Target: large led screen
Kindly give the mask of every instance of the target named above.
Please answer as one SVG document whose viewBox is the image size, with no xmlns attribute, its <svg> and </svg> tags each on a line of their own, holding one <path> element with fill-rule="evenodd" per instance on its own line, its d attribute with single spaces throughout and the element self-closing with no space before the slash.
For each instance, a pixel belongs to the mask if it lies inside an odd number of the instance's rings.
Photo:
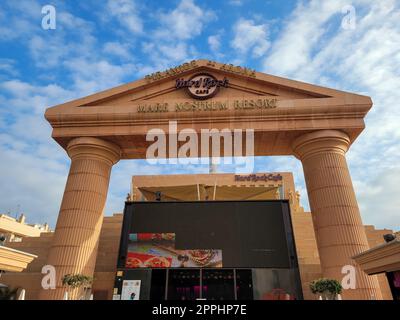
<svg viewBox="0 0 400 320">
<path fill-rule="evenodd" d="M 201 201 L 197 202 L 138 202 L 126 203 L 118 264 L 118 268 L 201 268 L 205 267 L 210 268 L 226 267 L 237 268 L 292 268 L 297 266 L 288 202 L 284 201 Z"/>
</svg>

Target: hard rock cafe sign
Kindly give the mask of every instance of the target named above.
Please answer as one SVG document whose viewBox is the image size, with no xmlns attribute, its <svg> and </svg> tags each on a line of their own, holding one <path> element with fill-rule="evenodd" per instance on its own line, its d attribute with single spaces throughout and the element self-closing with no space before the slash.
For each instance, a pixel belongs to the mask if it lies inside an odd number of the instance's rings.
<svg viewBox="0 0 400 320">
<path fill-rule="evenodd" d="M 253 182 L 264 181 L 264 182 L 269 181 L 282 181 L 283 179 L 282 175 L 278 174 L 260 174 L 262 175 L 254 174 L 250 174 L 248 175 L 235 175 L 235 181 L 249 181 Z"/>
<path fill-rule="evenodd" d="M 206 100 L 215 96 L 221 88 L 226 88 L 230 85 L 228 77 L 219 78 L 209 73 L 199 71 L 190 77 L 184 78 L 181 74 L 201 66 L 197 61 L 192 61 L 176 67 L 146 75 L 145 80 L 149 83 L 171 77 L 179 77 L 175 82 L 175 90 L 186 90 L 189 96 L 194 99 L 186 100 L 181 99 L 169 102 L 167 101 L 162 102 L 140 103 L 137 106 L 137 113 L 153 113 L 176 112 L 199 112 L 240 111 L 265 110 L 277 108 L 277 99 L 273 97 L 242 98 L 211 100 Z M 219 64 L 213 61 L 207 61 L 206 65 L 220 70 L 226 73 L 230 73 L 244 76 L 252 78 L 256 78 L 256 73 L 254 70 L 229 64 Z"/>
<path fill-rule="evenodd" d="M 216 78 L 212 75 L 207 73 L 199 73 L 194 75 L 190 78 L 186 80 L 182 78 L 176 80 L 176 84 L 175 85 L 176 89 L 185 88 L 190 96 L 196 99 L 204 100 L 212 97 L 216 95 L 220 87 L 228 87 L 229 81 L 226 77 L 220 80 Z"/>
</svg>

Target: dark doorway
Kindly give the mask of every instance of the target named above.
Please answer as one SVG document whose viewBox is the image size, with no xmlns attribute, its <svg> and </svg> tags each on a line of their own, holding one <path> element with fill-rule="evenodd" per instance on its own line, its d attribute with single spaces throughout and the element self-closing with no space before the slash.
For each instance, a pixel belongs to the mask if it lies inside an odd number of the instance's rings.
<svg viewBox="0 0 400 320">
<path fill-rule="evenodd" d="M 152 270 L 151 281 L 150 300 L 160 301 L 161 300 L 165 300 L 166 288 L 167 269 L 154 269 Z"/>
<path fill-rule="evenodd" d="M 234 273 L 233 269 L 202 269 L 202 298 L 209 300 L 235 300 L 234 283 Z"/>
<path fill-rule="evenodd" d="M 392 295 L 394 300 L 400 301 L 400 271 L 396 271 L 394 272 L 390 272 L 386 273 L 387 278 L 389 283 Z"/>
<path fill-rule="evenodd" d="M 237 300 L 252 300 L 254 299 L 253 294 L 252 273 L 251 269 L 237 269 L 236 272 L 236 288 Z"/>
<path fill-rule="evenodd" d="M 170 269 L 168 277 L 168 293 L 167 300 L 195 300 L 200 298 L 200 270 L 198 269 L 191 270 L 185 269 Z"/>
</svg>

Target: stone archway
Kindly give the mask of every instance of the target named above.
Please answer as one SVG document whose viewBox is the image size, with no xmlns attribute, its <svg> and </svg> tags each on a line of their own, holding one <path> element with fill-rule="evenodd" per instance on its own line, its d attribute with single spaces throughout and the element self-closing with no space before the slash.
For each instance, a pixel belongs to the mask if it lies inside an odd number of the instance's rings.
<svg viewBox="0 0 400 320">
<path fill-rule="evenodd" d="M 346 161 L 345 153 L 364 128 L 364 118 L 373 103 L 369 97 L 340 91 L 273 76 L 240 67 L 204 60 L 196 60 L 168 70 L 147 76 L 143 79 L 73 101 L 47 109 L 45 116 L 53 128 L 52 136 L 67 152 L 71 159 L 71 166 L 59 214 L 53 243 L 48 258 L 48 264 L 55 266 L 57 271 L 57 290 L 42 290 L 41 299 L 61 299 L 63 294 L 60 279 L 63 274 L 78 273 L 93 275 L 99 235 L 112 165 L 121 159 L 133 159 L 144 158 L 150 142 L 145 140 L 148 130 L 157 128 L 168 132 L 169 121 L 177 121 L 178 130 L 189 127 L 198 133 L 204 128 L 254 129 L 254 155 L 294 155 L 302 162 L 321 262 L 323 276 L 342 279 L 341 269 L 345 265 L 353 265 L 357 272 L 357 289 L 345 291 L 344 298 L 359 299 L 382 298 L 377 280 L 367 275 L 352 261 L 351 257 L 368 249 L 368 245 Z M 196 99 L 196 83 L 190 83 L 191 78 L 197 80 L 202 73 L 210 76 L 208 82 L 213 94 L 208 96 L 207 87 L 198 92 L 200 99 Z M 193 85 L 192 96 L 185 89 Z M 216 93 L 212 84 L 219 87 Z"/>
</svg>

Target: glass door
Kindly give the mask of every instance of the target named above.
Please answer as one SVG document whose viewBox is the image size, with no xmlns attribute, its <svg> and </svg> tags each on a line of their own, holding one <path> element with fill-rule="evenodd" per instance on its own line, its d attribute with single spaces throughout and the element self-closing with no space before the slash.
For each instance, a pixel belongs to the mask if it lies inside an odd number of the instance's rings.
<svg viewBox="0 0 400 320">
<path fill-rule="evenodd" d="M 234 269 L 202 269 L 202 298 L 208 300 L 234 300 L 235 298 Z"/>
<path fill-rule="evenodd" d="M 169 269 L 168 276 L 168 285 L 167 300 L 195 300 L 200 298 L 200 269 Z"/>
</svg>

